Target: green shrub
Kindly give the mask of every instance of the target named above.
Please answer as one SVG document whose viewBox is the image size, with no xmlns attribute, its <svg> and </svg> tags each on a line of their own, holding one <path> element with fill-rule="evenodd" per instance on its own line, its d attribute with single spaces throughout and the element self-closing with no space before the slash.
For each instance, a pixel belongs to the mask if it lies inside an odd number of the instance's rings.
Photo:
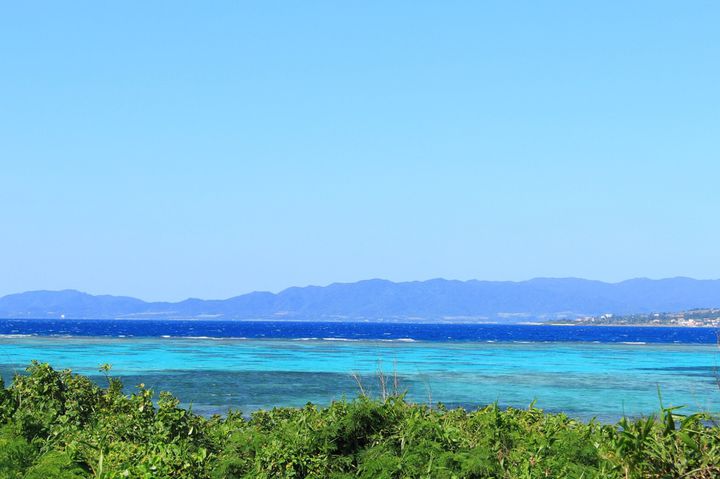
<svg viewBox="0 0 720 479">
<path fill-rule="evenodd" d="M 34 362 L 24 375 L 17 375 L 9 387 L 0 382 L 0 479 L 81 478 L 119 479 L 124 478 L 232 479 L 241 478 L 523 478 L 674 478 L 703 479 L 720 477 L 720 430 L 708 414 L 681 415 L 677 409 L 662 409 L 658 417 L 624 419 L 615 425 L 579 422 L 561 414 L 546 414 L 536 408 L 502 410 L 495 404 L 473 411 L 412 404 L 395 395 L 379 401 L 365 396 L 334 402 L 327 407 L 280 408 L 255 412 L 248 418 L 236 411 L 206 419 L 180 407 L 178 400 L 166 392 L 156 396 L 141 384 L 133 394 L 124 394 L 121 382 L 108 376 L 105 388 L 84 377 Z"/>
</svg>

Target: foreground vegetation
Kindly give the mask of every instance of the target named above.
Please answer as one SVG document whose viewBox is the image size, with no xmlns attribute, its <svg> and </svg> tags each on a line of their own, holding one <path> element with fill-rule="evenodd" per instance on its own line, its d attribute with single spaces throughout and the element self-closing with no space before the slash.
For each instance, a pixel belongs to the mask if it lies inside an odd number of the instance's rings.
<svg viewBox="0 0 720 479">
<path fill-rule="evenodd" d="M 101 387 L 85 377 L 55 370 L 45 364 L 33 363 L 24 375 L 16 375 L 10 387 L 0 387 L 0 477 L 33 479 L 66 478 L 329 478 L 679 478 L 720 478 L 720 430 L 704 415 L 682 416 L 667 408 L 658 416 L 610 425 L 578 422 L 560 414 L 546 414 L 537 408 L 500 410 L 495 404 L 473 412 L 407 404 L 400 395 L 377 401 L 364 396 L 351 401 L 338 401 L 327 407 L 282 408 L 257 412 L 248 418 L 238 413 L 205 418 L 178 407 L 178 400 L 165 392 L 153 403 L 153 393 L 141 385 L 133 395 L 125 395 L 120 381 L 107 376 L 107 387 Z"/>
</svg>

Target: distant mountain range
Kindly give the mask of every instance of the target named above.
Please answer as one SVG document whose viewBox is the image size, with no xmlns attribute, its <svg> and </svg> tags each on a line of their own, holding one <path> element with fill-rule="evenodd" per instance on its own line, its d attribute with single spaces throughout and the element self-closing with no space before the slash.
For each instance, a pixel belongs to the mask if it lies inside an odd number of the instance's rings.
<svg viewBox="0 0 720 479">
<path fill-rule="evenodd" d="M 180 302 L 146 302 L 136 298 L 104 295 L 96 296 L 73 290 L 28 292 L 0 297 L 0 318 L 130 319 L 146 318 L 169 319 L 209 318 L 246 320 L 257 319 L 296 320 L 348 320 L 492 322 L 516 322 L 568 318 L 609 313 L 628 314 L 677 311 L 698 308 L 720 308 L 720 280 L 696 280 L 688 278 L 654 279 L 634 279 L 617 283 L 610 283 L 572 278 L 540 278 L 519 282 L 434 280 L 397 283 L 378 279 L 349 283 L 338 283 L 323 287 L 314 286 L 289 288 L 279 293 L 255 292 L 223 300 L 188 299 Z"/>
</svg>

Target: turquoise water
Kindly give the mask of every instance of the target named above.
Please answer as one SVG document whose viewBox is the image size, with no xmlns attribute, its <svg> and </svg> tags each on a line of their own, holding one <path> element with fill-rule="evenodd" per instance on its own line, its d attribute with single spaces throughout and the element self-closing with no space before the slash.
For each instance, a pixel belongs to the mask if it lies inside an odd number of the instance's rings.
<svg viewBox="0 0 720 479">
<path fill-rule="evenodd" d="M 357 395 L 359 388 L 350 373 L 358 373 L 365 388 L 377 394 L 379 367 L 389 376 L 396 372 L 400 388 L 415 402 L 442 402 L 449 406 L 475 407 L 497 401 L 504 406 L 525 407 L 532 402 L 549 411 L 562 411 L 572 416 L 612 421 L 624 414 L 635 416 L 654 412 L 659 408 L 658 387 L 665 405 L 685 405 L 687 411 L 708 410 L 717 411 L 720 403 L 720 389 L 717 382 L 718 348 L 711 345 L 552 343 L 429 342 L 226 339 L 2 337 L 0 341 L 0 373 L 7 381 L 34 359 L 101 379 L 97 370 L 99 363 L 111 363 L 113 375 L 121 377 L 129 388 L 140 383 L 157 390 L 169 390 L 199 413 L 223 413 L 231 408 L 245 412 L 276 406 L 300 406 L 309 401 L 326 405 L 330 400 Z"/>
</svg>

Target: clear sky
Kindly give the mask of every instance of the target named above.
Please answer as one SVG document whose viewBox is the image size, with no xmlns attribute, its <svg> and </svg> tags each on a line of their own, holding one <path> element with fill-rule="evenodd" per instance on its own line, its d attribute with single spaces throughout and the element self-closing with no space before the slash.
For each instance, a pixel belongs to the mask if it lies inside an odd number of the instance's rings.
<svg viewBox="0 0 720 479">
<path fill-rule="evenodd" d="M 380 277 L 398 281 L 435 278 L 521 280 L 539 276 L 572 276 L 615 281 L 638 276 L 720 278 L 720 3 L 715 1 L 513 2 L 471 1 L 281 2 L 255 1 L 4 2 L 0 14 L 0 295 L 24 290 L 74 288 L 93 293 L 126 294 L 150 300 L 175 300 L 187 297 L 221 298 L 252 291 Z"/>
</svg>

